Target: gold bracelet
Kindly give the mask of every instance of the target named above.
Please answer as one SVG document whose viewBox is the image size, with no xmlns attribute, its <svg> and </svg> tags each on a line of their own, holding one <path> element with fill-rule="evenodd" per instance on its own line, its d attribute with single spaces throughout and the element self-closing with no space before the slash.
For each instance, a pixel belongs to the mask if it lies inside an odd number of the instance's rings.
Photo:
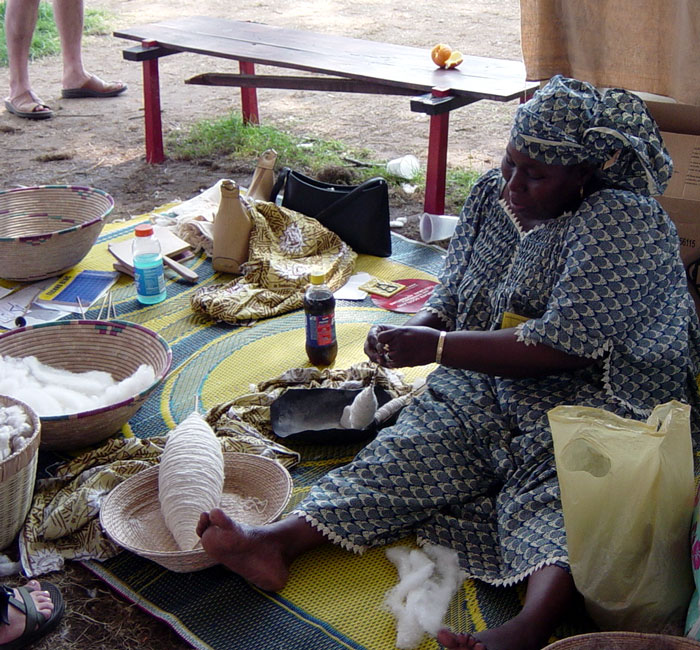
<svg viewBox="0 0 700 650">
<path fill-rule="evenodd" d="M 441 362 L 444 345 L 445 340 L 447 332 L 445 331 L 441 331 L 439 337 L 437 345 L 436 352 L 435 363 L 440 364 Z"/>
</svg>

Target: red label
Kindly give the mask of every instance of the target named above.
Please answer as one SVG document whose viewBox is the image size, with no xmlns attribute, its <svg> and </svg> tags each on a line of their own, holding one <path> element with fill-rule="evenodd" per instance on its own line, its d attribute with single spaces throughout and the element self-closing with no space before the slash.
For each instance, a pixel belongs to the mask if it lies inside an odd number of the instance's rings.
<svg viewBox="0 0 700 650">
<path fill-rule="evenodd" d="M 328 314 L 321 316 L 315 316 L 307 314 L 307 343 L 314 346 L 326 346 L 335 343 L 335 326 L 333 314 Z"/>
</svg>

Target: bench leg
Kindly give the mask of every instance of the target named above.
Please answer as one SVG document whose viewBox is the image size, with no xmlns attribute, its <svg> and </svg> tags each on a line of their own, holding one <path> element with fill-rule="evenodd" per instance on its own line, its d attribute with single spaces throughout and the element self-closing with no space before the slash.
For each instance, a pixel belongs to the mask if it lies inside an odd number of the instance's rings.
<svg viewBox="0 0 700 650">
<path fill-rule="evenodd" d="M 145 127 L 146 161 L 149 163 L 158 164 L 165 160 L 163 144 L 160 100 L 159 81 L 158 58 L 143 61 L 144 101 Z"/>
<path fill-rule="evenodd" d="M 424 211 L 430 214 L 440 215 L 444 213 L 445 203 L 447 157 L 449 118 L 449 112 L 430 116 L 430 122 L 428 156 L 426 172 L 426 184 L 424 204 Z"/>
<path fill-rule="evenodd" d="M 241 87 L 241 94 L 242 116 L 244 124 L 259 124 L 259 120 L 257 98 L 256 89 L 253 87 Z M 239 61 L 239 69 L 241 74 L 255 74 L 254 64 L 251 62 Z"/>
</svg>

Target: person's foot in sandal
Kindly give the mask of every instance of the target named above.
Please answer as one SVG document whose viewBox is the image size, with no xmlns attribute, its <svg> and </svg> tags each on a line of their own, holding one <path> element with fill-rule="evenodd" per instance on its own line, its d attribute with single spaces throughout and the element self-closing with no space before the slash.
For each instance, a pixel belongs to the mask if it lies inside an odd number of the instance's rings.
<svg viewBox="0 0 700 650">
<path fill-rule="evenodd" d="M 13 589 L 0 585 L 0 650 L 18 650 L 25 647 L 50 631 L 57 625 L 64 612 L 64 602 L 59 590 L 55 585 L 47 581 L 30 580 L 25 586 Z"/>
<path fill-rule="evenodd" d="M 9 97 L 5 99 L 5 106 L 8 112 L 19 117 L 26 119 L 47 119 L 53 117 L 53 112 L 51 108 L 40 100 L 31 90 L 28 90 L 14 97 Z"/>
<path fill-rule="evenodd" d="M 127 85 L 121 81 L 113 82 L 106 82 L 94 75 L 90 74 L 86 79 L 70 87 L 64 87 L 61 93 L 63 98 L 91 98 L 114 97 L 122 93 L 127 89 Z"/>
</svg>

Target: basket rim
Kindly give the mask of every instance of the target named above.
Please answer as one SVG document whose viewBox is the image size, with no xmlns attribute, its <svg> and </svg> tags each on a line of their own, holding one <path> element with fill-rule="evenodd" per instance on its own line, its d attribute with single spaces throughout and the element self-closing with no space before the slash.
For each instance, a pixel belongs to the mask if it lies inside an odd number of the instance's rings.
<svg viewBox="0 0 700 650">
<path fill-rule="evenodd" d="M 568 648 L 583 647 L 579 644 L 594 641 L 612 640 L 621 641 L 627 640 L 631 641 L 636 639 L 648 641 L 661 640 L 674 647 L 684 646 L 691 647 L 700 647 L 700 643 L 696 640 L 690 637 L 658 633 L 627 631 L 629 630 L 611 630 L 607 631 L 601 631 L 578 634 L 558 640 L 546 646 L 543 650 L 556 650 Z"/>
<path fill-rule="evenodd" d="M 8 237 L 0 236 L 0 242 L 28 242 L 40 239 L 52 238 L 60 235 L 64 235 L 93 226 L 97 223 L 102 223 L 112 211 L 115 205 L 114 198 L 108 193 L 101 189 L 77 185 L 40 185 L 8 189 L 10 190 L 0 190 L 0 197 L 14 193 L 19 193 L 44 189 L 65 189 L 73 191 L 85 191 L 102 196 L 107 199 L 109 204 L 106 210 L 100 215 L 82 223 L 59 230 L 50 230 L 43 233 L 36 233 L 31 235 L 23 236 Z"/>
<path fill-rule="evenodd" d="M 157 477 L 159 469 L 158 464 L 141 471 L 128 478 L 114 488 L 107 496 L 100 509 L 99 518 L 101 527 L 117 545 L 135 554 L 151 559 L 174 560 L 185 560 L 198 557 L 205 553 L 202 547 L 189 550 L 183 550 L 161 551 L 153 549 L 144 549 L 115 538 L 110 530 L 111 526 L 106 525 L 107 516 L 102 513 L 109 510 L 109 500 L 116 500 L 122 490 L 127 488 L 120 488 L 129 481 L 148 481 L 153 476 Z M 223 452 L 225 464 L 227 459 L 234 462 L 236 458 L 244 456 L 262 460 L 263 463 L 275 463 L 281 470 L 281 474 L 285 479 L 285 495 L 282 506 L 272 516 L 270 521 L 274 521 L 281 513 L 289 502 L 293 488 L 293 481 L 289 472 L 279 461 L 256 454 L 250 454 L 242 452 Z"/>
<path fill-rule="evenodd" d="M 47 416 L 40 416 L 41 421 L 49 423 L 81 419 L 122 408 L 142 399 L 150 393 L 160 382 L 164 380 L 171 368 L 173 355 L 171 347 L 165 339 L 153 330 L 139 324 L 123 320 L 90 320 L 74 319 L 70 320 L 49 322 L 16 328 L 7 332 L 0 333 L 0 341 L 14 334 L 30 330 L 48 327 L 75 327 L 79 325 L 94 325 L 99 324 L 112 325 L 116 324 L 122 325 L 126 328 L 133 328 L 139 330 L 155 339 L 165 351 L 166 357 L 163 369 L 156 375 L 152 384 L 137 394 L 119 402 L 98 408 L 65 415 Z"/>
</svg>

